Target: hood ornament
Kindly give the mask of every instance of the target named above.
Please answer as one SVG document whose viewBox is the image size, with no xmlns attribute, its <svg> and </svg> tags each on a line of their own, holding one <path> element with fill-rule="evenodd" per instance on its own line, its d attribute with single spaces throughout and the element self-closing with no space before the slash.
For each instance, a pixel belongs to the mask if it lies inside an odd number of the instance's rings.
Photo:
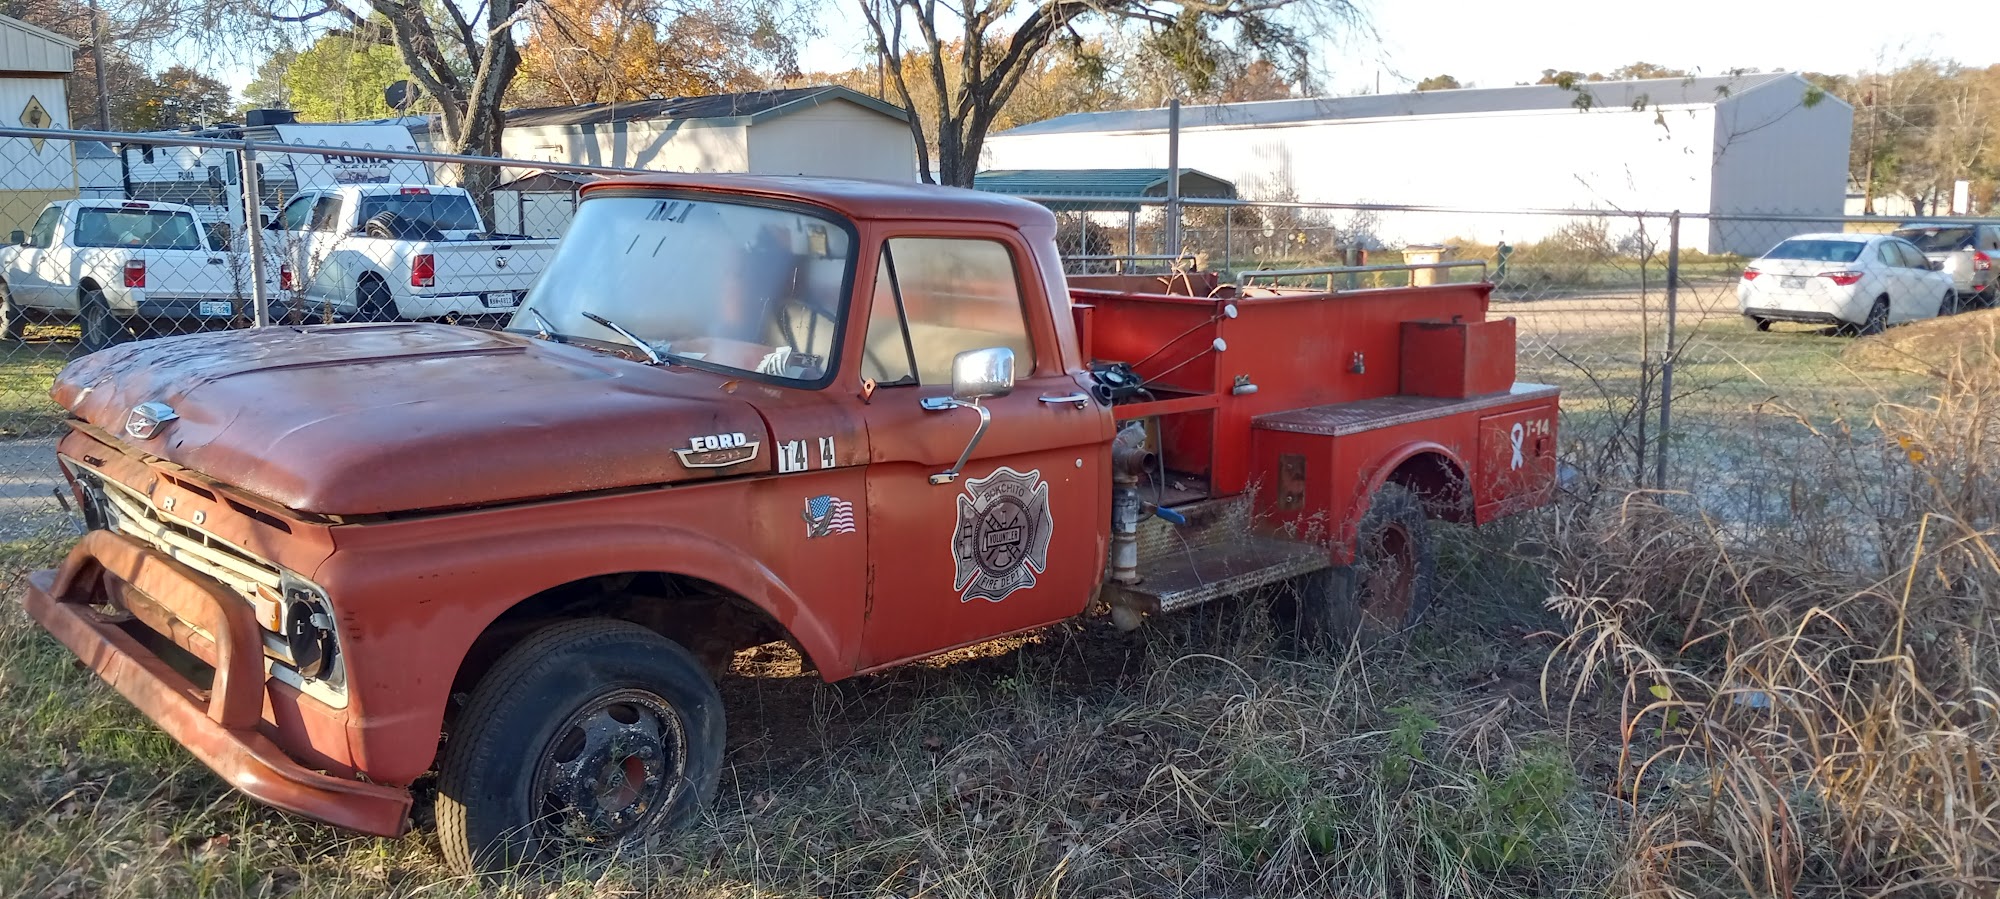
<svg viewBox="0 0 2000 899">
<path fill-rule="evenodd" d="M 126 433 L 133 438 L 142 440 L 149 439 L 157 435 L 163 427 L 179 417 L 176 411 L 166 403 L 154 401 L 139 404 L 130 410 L 125 426 Z"/>
</svg>

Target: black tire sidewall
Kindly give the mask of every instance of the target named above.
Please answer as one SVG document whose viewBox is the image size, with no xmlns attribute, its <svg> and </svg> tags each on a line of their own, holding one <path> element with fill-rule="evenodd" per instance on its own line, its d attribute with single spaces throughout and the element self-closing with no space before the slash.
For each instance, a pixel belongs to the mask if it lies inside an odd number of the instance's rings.
<svg viewBox="0 0 2000 899">
<path fill-rule="evenodd" d="M 365 322 L 392 322 L 398 320 L 400 316 L 394 299 L 386 285 L 374 280 L 368 280 L 360 284 L 357 289 L 357 318 Z"/>
<path fill-rule="evenodd" d="M 10 287 L 4 281 L 0 281 L 0 335 L 6 339 L 18 341 L 24 339 L 26 321 L 22 309 L 13 301 Z"/>
<path fill-rule="evenodd" d="M 108 304 L 101 291 L 85 291 L 80 294 L 77 319 L 80 331 L 80 343 L 85 352 L 95 352 L 119 343 L 127 336 L 124 325 L 111 313 Z"/>
<path fill-rule="evenodd" d="M 1359 558 L 1355 564 L 1337 566 L 1297 579 L 1290 592 L 1274 605 L 1278 626 L 1290 629 L 1301 644 L 1313 648 L 1338 644 L 1359 633 L 1364 641 L 1380 640 L 1415 625 L 1427 612 L 1435 592 L 1435 554 L 1422 501 L 1414 490 L 1397 483 L 1385 483 L 1375 491 L 1357 528 L 1357 547 L 1370 545 L 1389 525 L 1401 523 L 1409 537 L 1416 567 L 1409 612 L 1394 629 L 1385 628 L 1362 613 L 1364 579 Z"/>
<path fill-rule="evenodd" d="M 1892 310 L 1889 301 L 1885 298 L 1878 298 L 1871 306 L 1868 314 L 1859 327 L 1859 333 L 1863 336 L 1870 336 L 1880 334 L 1886 330 Z M 1881 314 L 1877 316 L 1877 309 Z"/>
<path fill-rule="evenodd" d="M 530 795 L 542 753 L 565 721 L 591 699 L 617 689 L 636 688 L 656 693 L 680 714 L 686 740 L 687 784 L 649 830 L 655 834 L 683 825 L 702 810 L 715 793 L 721 770 L 725 725 L 720 696 L 697 660 L 686 649 L 629 621 L 594 620 L 556 625 L 534 634 L 501 659 L 474 690 L 440 757 L 438 832 L 447 860 L 466 874 L 549 860 L 564 848 L 538 838 L 530 826 L 538 812 L 538 797 Z M 628 839 L 642 839 L 646 833 L 635 832 Z"/>
</svg>

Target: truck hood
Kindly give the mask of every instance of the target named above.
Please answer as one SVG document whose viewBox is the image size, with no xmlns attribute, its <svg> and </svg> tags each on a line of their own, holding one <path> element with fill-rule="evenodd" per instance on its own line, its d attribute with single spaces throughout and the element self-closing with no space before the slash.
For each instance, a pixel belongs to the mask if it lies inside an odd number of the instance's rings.
<svg viewBox="0 0 2000 899">
<path fill-rule="evenodd" d="M 73 414 L 134 448 L 300 511 L 331 515 L 356 515 L 472 506 L 606 489 L 767 472 L 773 464 L 762 416 L 711 375 L 650 368 L 576 347 L 445 325 L 371 324 L 213 332 L 116 346 L 75 361 L 58 376 L 51 395 Z M 145 440 L 125 429 L 135 406 L 163 402 L 178 416 Z M 724 435 L 706 456 L 673 452 L 713 435 Z M 732 465 L 749 447 L 730 448 L 736 434 L 761 446 L 753 458 Z"/>
</svg>

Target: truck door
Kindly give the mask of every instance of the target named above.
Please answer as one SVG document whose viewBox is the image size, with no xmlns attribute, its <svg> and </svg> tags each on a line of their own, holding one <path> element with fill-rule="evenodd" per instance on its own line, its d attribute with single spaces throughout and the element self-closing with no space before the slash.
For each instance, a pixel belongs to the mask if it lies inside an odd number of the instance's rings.
<svg viewBox="0 0 2000 899">
<path fill-rule="evenodd" d="M 60 305 L 53 293 L 54 286 L 51 282 L 50 273 L 43 269 L 48 249 L 54 242 L 57 223 L 63 214 L 60 206 L 50 206 L 41 212 L 28 235 L 27 244 L 16 249 L 5 274 L 6 283 L 15 303 L 34 308 L 55 308 Z M 71 303 L 65 308 L 74 308 L 74 297 Z"/>
<path fill-rule="evenodd" d="M 867 479 L 870 573 L 860 668 L 875 667 L 1050 623 L 1080 613 L 1102 577 L 1108 500 L 1110 412 L 1089 398 L 1060 355 L 1055 326 L 1039 280 L 1025 277 L 1033 258 L 1012 230 L 968 228 L 962 236 L 890 236 L 879 249 L 859 373 L 875 386 L 865 411 L 872 452 Z M 991 420 L 960 471 L 947 477 L 981 427 L 979 409 L 950 405 L 953 358 L 961 352 L 990 348 L 1011 350 L 1016 378 L 1012 393 L 978 401 Z"/>
</svg>

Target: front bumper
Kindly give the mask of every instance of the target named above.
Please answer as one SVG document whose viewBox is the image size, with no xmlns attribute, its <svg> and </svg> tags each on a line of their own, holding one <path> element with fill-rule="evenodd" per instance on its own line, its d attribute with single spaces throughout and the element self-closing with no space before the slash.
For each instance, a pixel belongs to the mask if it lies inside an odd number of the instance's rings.
<svg viewBox="0 0 2000 899">
<path fill-rule="evenodd" d="M 260 630 L 251 607 L 242 599 L 192 569 L 129 537 L 102 530 L 86 533 L 59 568 L 32 573 L 23 603 L 30 615 L 151 720 L 230 785 L 262 803 L 337 826 L 379 836 L 400 836 L 407 828 L 411 798 L 407 789 L 346 779 L 311 770 L 288 756 L 260 730 L 266 699 Z M 215 674 L 211 689 L 203 691 L 93 606 L 121 606 L 143 620 L 153 609 L 199 630 L 190 637 L 212 647 Z"/>
</svg>

